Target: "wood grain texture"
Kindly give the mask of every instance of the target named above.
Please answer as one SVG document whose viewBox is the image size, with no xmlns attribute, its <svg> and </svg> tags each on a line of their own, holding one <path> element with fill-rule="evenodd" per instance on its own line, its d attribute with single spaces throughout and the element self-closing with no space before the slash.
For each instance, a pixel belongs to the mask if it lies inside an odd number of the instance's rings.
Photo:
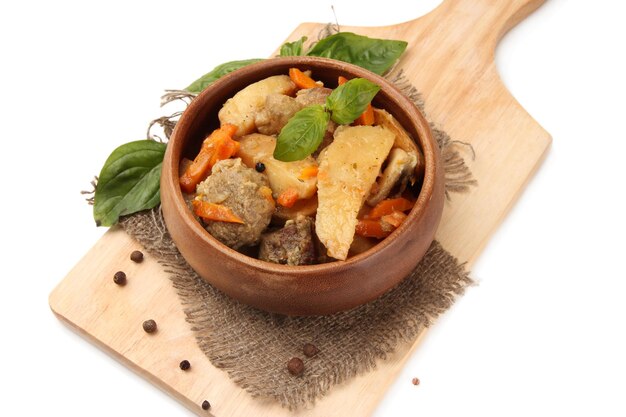
<svg viewBox="0 0 626 417">
<path fill-rule="evenodd" d="M 424 97 L 428 117 L 456 140 L 470 143 L 475 149 L 476 159 L 469 164 L 480 185 L 469 194 L 455 195 L 446 207 L 437 237 L 448 250 L 462 261 L 473 261 L 510 208 L 541 161 L 550 143 L 550 136 L 522 108 L 501 83 L 494 64 L 494 52 L 498 41 L 505 32 L 541 4 L 544 0 L 449 0 L 424 17 L 397 25 L 371 28 L 341 27 L 368 36 L 408 40 L 409 48 L 399 64 Z M 256 400 L 234 385 L 225 373 L 213 367 L 196 345 L 193 334 L 185 320 L 181 304 L 167 277 L 155 260 L 148 256 L 142 264 L 135 264 L 129 260 L 129 253 L 139 246 L 121 230 L 114 228 L 102 237 L 50 295 L 50 306 L 56 315 L 74 329 L 200 415 L 231 416 L 316 416 L 339 415 L 363 416 L 371 413 L 412 351 L 419 345 L 420 338 L 410 346 L 402 346 L 390 360 L 380 363 L 376 370 L 335 388 L 313 408 L 292 413 L 270 402 Z M 294 40 L 304 35 L 315 39 L 322 25 L 307 23 L 299 26 L 287 39 Z M 160 330 L 151 336 L 143 332 L 140 324 L 148 318 L 156 320 Z M 125 270 L 129 283 L 124 287 L 116 286 L 111 279 L 117 270 Z M 193 364 L 190 371 L 182 372 L 177 364 L 186 358 Z M 210 413 L 201 410 L 200 405 L 205 398 L 213 404 Z"/>
</svg>

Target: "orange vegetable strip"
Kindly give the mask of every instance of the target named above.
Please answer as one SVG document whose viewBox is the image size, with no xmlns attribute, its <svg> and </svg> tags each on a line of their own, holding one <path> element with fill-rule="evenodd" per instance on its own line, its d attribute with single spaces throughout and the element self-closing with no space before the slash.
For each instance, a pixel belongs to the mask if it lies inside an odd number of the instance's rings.
<svg viewBox="0 0 626 417">
<path fill-rule="evenodd" d="M 190 194 L 195 192 L 197 184 L 203 179 L 205 172 L 208 172 L 210 164 L 211 154 L 208 150 L 201 148 L 200 152 L 186 169 L 179 179 L 180 186 L 183 191 Z"/>
<path fill-rule="evenodd" d="M 222 205 L 199 200 L 193 200 L 192 204 L 195 214 L 206 220 L 243 224 L 245 222 L 234 213 L 229 207 Z"/>
<path fill-rule="evenodd" d="M 299 177 L 297 178 L 304 180 L 312 178 L 317 176 L 319 170 L 317 166 L 310 166 L 302 169 L 302 170 Z"/>
<path fill-rule="evenodd" d="M 237 130 L 236 126 L 229 124 L 225 124 L 221 127 L 213 131 L 204 141 L 198 154 L 192 163 L 188 165 L 179 180 L 182 190 L 187 193 L 195 193 L 196 185 L 206 178 L 210 172 L 211 168 L 220 160 L 229 158 L 235 154 L 239 148 L 240 144 L 231 138 Z"/>
<path fill-rule="evenodd" d="M 289 68 L 289 76 L 299 89 L 304 89 L 313 88 L 318 86 L 316 82 L 310 77 L 297 68 Z"/>
<path fill-rule="evenodd" d="M 414 203 L 407 199 L 402 197 L 396 198 L 383 200 L 376 205 L 370 212 L 367 217 L 371 219 L 376 219 L 381 217 L 385 215 L 389 215 L 396 211 L 403 212 L 411 209 Z"/>
<path fill-rule="evenodd" d="M 367 237 L 373 237 L 378 239 L 382 239 L 386 237 L 391 233 L 392 229 L 384 226 L 380 220 L 366 219 L 359 219 L 356 226 L 355 233 L 360 236 Z"/>
<path fill-rule="evenodd" d="M 382 216 L 381 219 L 383 221 L 390 224 L 395 227 L 398 228 L 407 217 L 407 215 L 399 211 L 395 211 L 391 214 Z"/>
<path fill-rule="evenodd" d="M 345 84 L 348 80 L 347 78 L 343 76 L 339 76 L 338 79 L 338 85 L 340 85 Z"/>
<path fill-rule="evenodd" d="M 277 199 L 278 204 L 284 207 L 290 208 L 295 204 L 298 199 L 298 193 L 297 188 L 289 187 L 280 194 Z"/>
</svg>

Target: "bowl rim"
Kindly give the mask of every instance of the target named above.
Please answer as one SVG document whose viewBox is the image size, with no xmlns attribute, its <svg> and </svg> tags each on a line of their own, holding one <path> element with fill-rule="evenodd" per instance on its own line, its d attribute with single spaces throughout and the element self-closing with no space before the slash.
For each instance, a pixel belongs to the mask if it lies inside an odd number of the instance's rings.
<svg viewBox="0 0 626 417">
<path fill-rule="evenodd" d="M 316 275 L 347 269 L 389 246 L 424 215 L 435 188 L 437 152 L 439 152 L 429 124 L 417 106 L 390 81 L 381 76 L 355 65 L 333 59 L 318 57 L 296 56 L 270 58 L 244 67 L 226 74 L 207 87 L 194 98 L 181 116 L 168 143 L 170 151 L 166 153 L 164 164 L 168 162 L 170 175 L 165 182 L 165 186 L 170 187 L 171 194 L 175 200 L 176 211 L 186 225 L 206 243 L 223 255 L 239 263 L 243 263 L 255 269 L 278 274 L 292 274 L 296 272 L 304 276 Z M 244 254 L 227 246 L 211 235 L 195 218 L 185 202 L 178 180 L 179 164 L 183 149 L 179 131 L 191 123 L 196 112 L 200 111 L 213 92 L 232 82 L 238 77 L 254 73 L 262 69 L 268 70 L 274 67 L 281 67 L 286 65 L 301 66 L 319 66 L 343 67 L 349 75 L 368 79 L 381 87 L 380 93 L 387 95 L 390 100 L 395 102 L 407 113 L 408 119 L 412 121 L 418 134 L 418 139 L 413 138 L 421 149 L 424 156 L 425 166 L 423 183 L 419 195 L 405 221 L 388 236 L 366 251 L 343 260 L 337 260 L 327 263 L 308 265 L 285 265 L 263 261 Z M 262 75 L 256 81 L 267 77 L 272 75 Z"/>
</svg>

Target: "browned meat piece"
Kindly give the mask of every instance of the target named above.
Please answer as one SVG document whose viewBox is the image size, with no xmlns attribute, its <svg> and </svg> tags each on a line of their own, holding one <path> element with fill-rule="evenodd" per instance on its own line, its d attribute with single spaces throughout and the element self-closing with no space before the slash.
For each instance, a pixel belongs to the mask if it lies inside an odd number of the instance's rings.
<svg viewBox="0 0 626 417">
<path fill-rule="evenodd" d="M 292 116 L 303 107 L 302 105 L 293 98 L 286 95 L 278 94 L 271 94 L 266 97 L 264 108 L 256 114 L 255 121 L 258 132 L 267 135 L 271 135 L 278 134 Z"/>
<path fill-rule="evenodd" d="M 329 88 L 319 87 L 307 89 L 302 89 L 298 91 L 295 100 L 303 107 L 309 106 L 315 104 L 325 104 L 327 97 L 331 94 L 333 90 Z"/>
<path fill-rule="evenodd" d="M 275 206 L 271 197 L 271 191 L 265 176 L 242 164 L 240 158 L 220 161 L 213 167 L 211 175 L 197 187 L 198 197 L 206 201 L 227 206 L 239 217 L 243 220 L 243 224 L 214 221 L 204 221 L 206 230 L 213 236 L 229 247 L 237 249 L 243 246 L 256 245 L 259 241 L 262 233 L 270 222 Z"/>
<path fill-rule="evenodd" d="M 288 220 L 282 229 L 272 232 L 264 234 L 261 238 L 261 242 L 259 254 L 259 259 L 270 262 L 291 265 L 303 265 L 312 264 L 315 259 L 315 253 L 312 232 L 313 221 L 311 217 L 299 216 L 294 220 Z"/>
</svg>

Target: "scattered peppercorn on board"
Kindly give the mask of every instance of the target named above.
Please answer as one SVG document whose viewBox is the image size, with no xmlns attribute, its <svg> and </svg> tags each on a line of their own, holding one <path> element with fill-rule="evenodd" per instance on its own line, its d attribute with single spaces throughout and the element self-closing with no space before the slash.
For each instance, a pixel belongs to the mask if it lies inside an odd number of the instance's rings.
<svg viewBox="0 0 626 417">
<path fill-rule="evenodd" d="M 468 194 L 455 194 L 446 206 L 437 238 L 445 248 L 462 261 L 472 263 L 513 204 L 540 163 L 551 142 L 550 135 L 533 120 L 501 83 L 494 62 L 495 47 L 503 34 L 544 2 L 544 0 L 447 0 L 434 11 L 416 20 L 385 27 L 342 27 L 342 31 L 350 31 L 373 37 L 407 40 L 410 44 L 399 64 L 408 78 L 424 96 L 428 118 L 451 135 L 453 139 L 470 143 L 477 154 L 473 162 L 467 153 L 470 167 L 479 185 Z M 199 415 L 232 416 L 316 416 L 339 415 L 363 416 L 371 414 L 409 355 L 420 343 L 421 336 L 410 346 L 401 347 L 394 356 L 379 364 L 377 369 L 333 389 L 312 408 L 294 414 L 272 402 L 254 399 L 233 383 L 225 373 L 213 367 L 197 346 L 174 288 L 156 260 L 147 255 L 141 263 L 131 261 L 129 255 L 141 246 L 115 226 L 101 238 L 50 295 L 49 303 L 54 313 L 72 328 L 177 399 Z M 287 40 L 292 41 L 304 36 L 315 40 L 323 24 L 306 23 L 299 25 Z M 141 324 L 150 318 L 157 323 L 156 332 L 146 333 Z M 126 285 L 117 285 L 113 280 L 115 273 L 121 270 L 127 274 Z M 184 359 L 190 362 L 191 368 L 182 372 L 180 365 Z M 204 399 L 212 402 L 209 412 L 202 409 Z"/>
</svg>

